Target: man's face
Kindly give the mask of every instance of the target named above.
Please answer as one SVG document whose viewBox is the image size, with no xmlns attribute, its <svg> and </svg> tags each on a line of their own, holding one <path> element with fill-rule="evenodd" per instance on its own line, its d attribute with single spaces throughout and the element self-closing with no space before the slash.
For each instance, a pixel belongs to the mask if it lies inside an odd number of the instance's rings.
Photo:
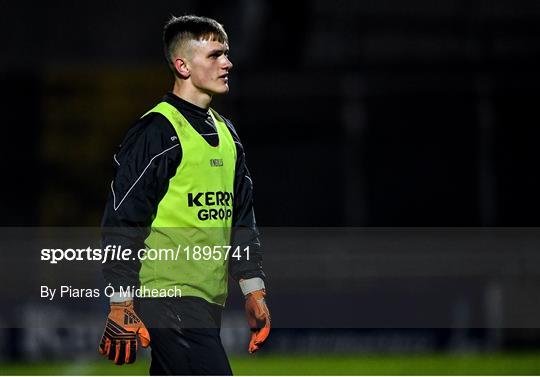
<svg viewBox="0 0 540 377">
<path fill-rule="evenodd" d="M 228 45 L 215 41 L 200 40 L 202 41 L 192 41 L 190 58 L 188 63 L 190 70 L 192 84 L 202 92 L 212 95 L 215 94 L 224 94 L 229 91 L 228 80 L 228 74 L 233 65 L 228 58 Z"/>
</svg>

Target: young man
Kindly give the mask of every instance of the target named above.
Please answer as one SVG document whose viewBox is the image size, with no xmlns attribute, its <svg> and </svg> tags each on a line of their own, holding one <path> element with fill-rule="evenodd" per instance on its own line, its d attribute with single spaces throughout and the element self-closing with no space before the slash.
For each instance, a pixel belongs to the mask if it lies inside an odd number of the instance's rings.
<svg viewBox="0 0 540 377">
<path fill-rule="evenodd" d="M 227 295 L 227 275 L 238 281 L 246 299 L 246 313 L 252 334 L 248 352 L 256 352 L 270 332 L 270 315 L 265 302 L 264 272 L 252 202 L 252 182 L 246 165 L 243 147 L 231 123 L 209 107 L 213 96 L 229 92 L 228 75 L 233 65 L 228 57 L 228 38 L 222 25 L 212 19 L 195 16 L 174 17 L 165 25 L 163 37 L 166 58 L 174 75 L 174 88 L 156 106 L 144 115 L 128 132 L 115 158 L 116 171 L 103 219 L 103 246 L 110 245 L 136 251 L 144 249 L 140 257 L 126 260 L 110 260 L 104 267 L 104 280 L 116 290 L 110 302 L 111 309 L 98 351 L 118 364 L 135 362 L 138 335 L 143 347 L 152 345 L 150 374 L 228 375 L 232 373 L 220 339 L 221 314 Z M 157 255 L 156 250 L 173 250 L 168 253 Z M 130 290 L 126 296 L 126 287 L 140 288 Z"/>
</svg>

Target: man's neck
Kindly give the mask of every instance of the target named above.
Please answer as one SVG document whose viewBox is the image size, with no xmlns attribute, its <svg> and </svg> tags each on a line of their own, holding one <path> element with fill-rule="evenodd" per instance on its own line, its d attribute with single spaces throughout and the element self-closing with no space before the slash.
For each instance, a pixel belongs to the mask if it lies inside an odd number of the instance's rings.
<svg viewBox="0 0 540 377">
<path fill-rule="evenodd" d="M 212 96 L 206 93 L 202 93 L 195 88 L 186 84 L 182 85 L 179 81 L 175 81 L 172 93 L 182 99 L 194 105 L 204 109 L 208 109 L 212 100 Z"/>
</svg>

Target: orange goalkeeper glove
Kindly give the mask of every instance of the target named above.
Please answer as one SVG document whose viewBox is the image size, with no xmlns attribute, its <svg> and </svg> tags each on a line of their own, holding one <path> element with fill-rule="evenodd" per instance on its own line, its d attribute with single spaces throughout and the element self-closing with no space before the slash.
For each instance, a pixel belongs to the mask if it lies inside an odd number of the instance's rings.
<svg viewBox="0 0 540 377">
<path fill-rule="evenodd" d="M 271 324 L 271 320 L 270 313 L 265 301 L 265 290 L 256 290 L 246 295 L 246 299 L 245 308 L 248 324 L 252 332 L 252 334 L 249 346 L 249 352 L 254 353 L 260 348 L 267 338 L 270 332 Z"/>
<path fill-rule="evenodd" d="M 136 359 L 137 343 L 137 334 L 144 349 L 149 346 L 150 340 L 150 336 L 145 326 L 133 309 L 133 301 L 124 301 L 126 302 L 110 303 L 110 312 L 108 316 L 104 332 L 98 349 L 100 353 L 118 365 L 134 363 Z"/>
</svg>

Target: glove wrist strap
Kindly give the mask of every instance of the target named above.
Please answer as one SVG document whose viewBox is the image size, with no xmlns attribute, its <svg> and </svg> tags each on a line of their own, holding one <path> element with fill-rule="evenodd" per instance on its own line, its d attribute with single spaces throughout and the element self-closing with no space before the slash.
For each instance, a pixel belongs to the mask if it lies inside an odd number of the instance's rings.
<svg viewBox="0 0 540 377">
<path fill-rule="evenodd" d="M 254 278 L 242 280 L 238 281 L 243 294 L 245 296 L 252 292 L 265 289 L 265 285 L 263 280 L 262 279 L 257 277 L 258 278 Z"/>
<path fill-rule="evenodd" d="M 120 292 L 115 292 L 110 298 L 110 304 L 120 304 L 128 301 L 132 301 L 133 299 L 132 295 L 121 294 Z"/>
</svg>

